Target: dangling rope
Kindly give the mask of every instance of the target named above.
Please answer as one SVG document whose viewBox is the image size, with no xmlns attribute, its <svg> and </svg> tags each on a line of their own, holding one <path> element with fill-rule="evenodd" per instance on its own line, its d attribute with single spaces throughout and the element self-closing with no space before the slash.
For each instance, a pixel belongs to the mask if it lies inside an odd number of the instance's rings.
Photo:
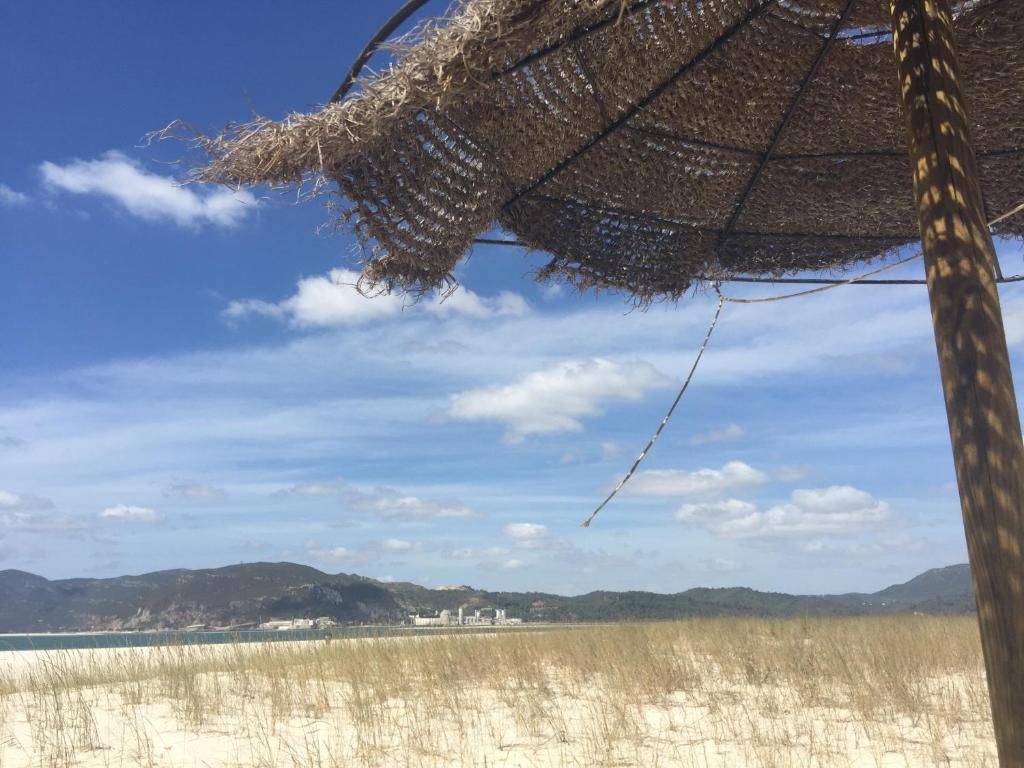
<svg viewBox="0 0 1024 768">
<path fill-rule="evenodd" d="M 685 381 L 657 429 L 626 474 L 612 491 L 581 525 L 586 529 L 598 514 L 618 493 L 634 474 L 646 455 L 652 448 L 667 424 L 689 385 L 714 331 L 726 299 L 719 294 L 719 299 L 712 319 L 702 343 Z"/>
<path fill-rule="evenodd" d="M 922 257 L 923 252 L 917 252 L 911 256 L 867 273 L 859 275 L 850 279 L 788 294 L 758 298 L 738 298 L 722 294 L 719 282 L 714 282 L 714 288 L 720 299 L 726 302 L 738 304 L 755 304 L 775 302 L 819 293 L 841 287 L 847 286 L 899 267 Z"/>
<path fill-rule="evenodd" d="M 910 257 L 875 270 L 844 281 L 784 295 L 751 299 L 743 299 L 731 297 L 721 293 L 721 283 L 715 280 L 713 287 L 719 298 L 709 327 L 687 376 L 670 407 L 653 435 L 627 472 L 611 492 L 581 525 L 586 529 L 598 514 L 604 509 L 634 475 L 636 471 L 663 431 L 688 388 L 714 331 L 725 303 L 752 304 L 774 302 L 818 293 L 855 283 L 903 265 L 921 257 L 923 253 L 919 252 Z"/>
<path fill-rule="evenodd" d="M 720 281 L 713 282 L 713 287 L 719 298 L 709 327 L 685 381 L 657 429 L 628 471 L 611 492 L 581 525 L 586 529 L 595 518 L 619 492 L 632 477 L 663 431 L 683 396 L 687 390 L 719 319 L 723 307 L 726 302 L 738 304 L 755 304 L 775 302 L 815 294 L 850 285 L 904 265 L 922 257 L 924 252 L 919 251 L 909 257 L 853 278 L 793 293 L 766 297 L 745 299 L 728 296 L 722 293 Z M 988 222 L 989 228 L 1002 221 L 1024 211 L 1024 201 L 1014 208 Z M 1019 275 L 996 282 L 1014 282 L 1020 279 Z"/>
<path fill-rule="evenodd" d="M 1001 222 L 1019 213 L 1024 212 L 1024 200 L 1016 206 L 1016 207 L 992 220 L 988 224 L 989 228 L 996 224 Z"/>
<path fill-rule="evenodd" d="M 714 289 L 721 299 L 729 303 L 742 304 L 752 304 L 769 303 L 819 293 L 840 287 L 851 285 L 906 264 L 922 257 L 924 251 L 918 251 L 912 255 L 906 258 L 875 270 L 844 281 L 840 281 L 815 288 L 782 295 L 757 298 L 742 299 L 725 295 L 720 290 L 720 282 L 714 282 Z M 1007 212 L 988 221 L 987 226 L 990 232 L 993 226 L 1019 213 L 1024 212 L 1024 200 Z M 1007 278 L 999 276 L 996 280 L 997 283 L 1017 282 L 1021 280 L 1020 274 Z M 997 276 L 1002 274 L 998 271 L 997 263 Z"/>
</svg>

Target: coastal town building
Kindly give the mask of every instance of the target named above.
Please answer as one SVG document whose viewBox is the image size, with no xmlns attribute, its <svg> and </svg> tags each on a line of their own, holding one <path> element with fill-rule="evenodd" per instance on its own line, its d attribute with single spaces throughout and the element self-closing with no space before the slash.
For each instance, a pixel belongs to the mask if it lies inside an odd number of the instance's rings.
<svg viewBox="0 0 1024 768">
<path fill-rule="evenodd" d="M 417 614 L 410 615 L 409 620 L 413 626 L 502 626 L 523 624 L 522 618 L 508 618 L 506 609 L 495 609 L 492 616 L 483 615 L 481 609 L 474 610 L 473 615 L 466 615 L 464 609 L 460 607 L 454 617 L 450 610 L 442 610 L 435 616 L 421 616 Z"/>
<path fill-rule="evenodd" d="M 328 617 L 322 617 L 314 619 L 296 618 L 281 620 L 273 620 L 260 623 L 258 628 L 262 630 L 280 631 L 289 630 L 310 630 L 336 626 L 336 622 Z"/>
</svg>

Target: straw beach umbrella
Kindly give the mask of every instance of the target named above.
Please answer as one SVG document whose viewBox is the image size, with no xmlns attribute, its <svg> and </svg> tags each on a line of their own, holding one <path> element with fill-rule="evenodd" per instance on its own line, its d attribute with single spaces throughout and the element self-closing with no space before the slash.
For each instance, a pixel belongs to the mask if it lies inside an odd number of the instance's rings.
<svg viewBox="0 0 1024 768">
<path fill-rule="evenodd" d="M 698 281 L 845 268 L 866 260 L 885 260 L 909 244 L 922 242 L 943 386 L 969 549 L 1001 764 L 1024 768 L 1024 452 L 997 290 L 1000 273 L 990 235 L 1024 236 L 1024 216 L 1005 216 L 1024 202 L 1024 2 L 1014 0 L 673 0 L 462 0 L 442 19 L 401 40 L 393 65 L 346 96 L 351 77 L 326 107 L 277 122 L 258 120 L 200 141 L 211 157 L 196 177 L 226 185 L 319 183 L 319 189 L 338 193 L 341 212 L 365 244 L 364 280 L 383 289 L 427 290 L 450 285 L 452 270 L 480 235 L 498 223 L 525 245 L 552 255 L 540 277 L 565 279 L 580 288 L 620 289 L 640 301 L 681 297 Z"/>
</svg>

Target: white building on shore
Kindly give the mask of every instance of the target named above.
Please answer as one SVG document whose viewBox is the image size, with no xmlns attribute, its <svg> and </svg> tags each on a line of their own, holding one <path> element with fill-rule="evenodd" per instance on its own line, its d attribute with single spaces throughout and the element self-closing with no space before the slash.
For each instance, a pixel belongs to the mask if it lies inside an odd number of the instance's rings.
<svg viewBox="0 0 1024 768">
<path fill-rule="evenodd" d="M 289 630 L 308 630 L 336 626 L 336 622 L 327 617 L 323 617 L 316 619 L 295 618 L 291 619 L 266 621 L 259 624 L 258 628 L 262 630 L 282 631 Z"/>
<path fill-rule="evenodd" d="M 471 616 L 466 614 L 460 606 L 457 615 L 453 616 L 450 610 L 442 610 L 435 616 L 424 617 L 417 614 L 409 616 L 412 626 L 502 626 L 523 624 L 522 619 L 516 618 L 508 618 L 506 609 L 495 609 L 493 617 L 482 615 L 482 611 L 477 608 Z"/>
</svg>

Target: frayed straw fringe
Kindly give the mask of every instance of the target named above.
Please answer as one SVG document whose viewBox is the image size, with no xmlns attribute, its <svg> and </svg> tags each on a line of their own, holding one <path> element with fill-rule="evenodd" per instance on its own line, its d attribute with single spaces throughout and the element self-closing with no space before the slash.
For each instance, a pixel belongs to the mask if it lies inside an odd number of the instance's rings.
<svg viewBox="0 0 1024 768">
<path fill-rule="evenodd" d="M 279 122 L 260 117 L 208 138 L 178 123 L 162 133 L 192 140 L 207 157 L 193 179 L 227 185 L 305 186 L 311 194 L 338 193 L 338 222 L 355 230 L 364 246 L 364 288 L 422 291 L 452 285 L 451 272 L 479 234 L 499 223 L 530 247 L 553 254 L 540 279 L 563 279 L 577 287 L 625 290 L 641 301 L 682 296 L 694 275 L 778 275 L 811 269 L 841 270 L 857 262 L 888 256 L 918 237 L 900 101 L 889 40 L 887 0 L 486 0 L 463 0 L 445 16 L 390 44 L 397 59 L 385 72 L 361 80 L 359 91 L 312 114 L 291 114 Z M 965 91 L 972 105 L 985 200 L 993 211 L 1006 210 L 1024 195 L 1024 3 L 981 0 L 956 18 Z M 1000 223 L 1000 235 L 1024 235 L 1020 217 Z"/>
</svg>

